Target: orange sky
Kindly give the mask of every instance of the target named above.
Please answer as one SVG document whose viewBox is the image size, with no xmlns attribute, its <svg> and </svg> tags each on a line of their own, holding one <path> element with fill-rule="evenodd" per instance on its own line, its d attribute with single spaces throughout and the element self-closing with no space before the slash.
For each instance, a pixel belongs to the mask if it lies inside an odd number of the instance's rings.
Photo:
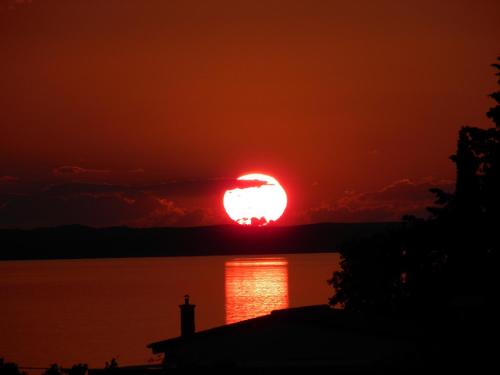
<svg viewBox="0 0 500 375">
<path fill-rule="evenodd" d="M 500 2 L 496 1 L 200 1 L 0 1 L 0 226 L 35 226 L 78 222 L 94 225 L 195 225 L 227 222 L 221 211 L 221 182 L 247 172 L 268 172 L 281 181 L 289 193 L 290 206 L 282 222 L 390 220 L 407 211 L 419 212 L 431 197 L 424 192 L 429 186 L 449 185 L 455 171 L 448 157 L 454 150 L 457 132 L 461 125 L 490 126 L 484 114 L 493 103 L 486 95 L 495 90 L 496 81 L 490 66 L 500 52 Z M 68 196 L 56 194 L 50 187 L 78 183 L 94 184 Z"/>
</svg>

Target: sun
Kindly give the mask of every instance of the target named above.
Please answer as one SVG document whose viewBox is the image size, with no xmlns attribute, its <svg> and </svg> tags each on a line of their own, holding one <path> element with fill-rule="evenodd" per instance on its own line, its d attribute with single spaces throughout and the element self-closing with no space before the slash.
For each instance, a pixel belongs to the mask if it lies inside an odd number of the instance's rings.
<svg viewBox="0 0 500 375">
<path fill-rule="evenodd" d="M 287 204 L 287 195 L 284 189 L 274 177 L 267 175 L 256 173 L 240 176 L 237 180 L 244 181 L 254 181 L 255 185 L 250 184 L 247 186 L 226 190 L 224 195 L 223 202 L 224 207 L 229 217 L 240 225 L 250 225 L 263 226 L 279 219 L 285 211 Z"/>
</svg>

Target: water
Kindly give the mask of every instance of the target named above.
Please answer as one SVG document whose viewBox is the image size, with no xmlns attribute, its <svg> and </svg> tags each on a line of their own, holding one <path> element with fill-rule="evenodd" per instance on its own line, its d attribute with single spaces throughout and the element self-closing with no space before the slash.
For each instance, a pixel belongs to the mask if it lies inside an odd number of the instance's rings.
<svg viewBox="0 0 500 375">
<path fill-rule="evenodd" d="M 0 356 L 28 367 L 46 367 L 53 362 L 68 366 L 80 362 L 87 363 L 92 367 L 101 367 L 114 356 L 120 365 L 149 363 L 160 361 L 145 346 L 149 343 L 180 335 L 179 308 L 185 294 L 189 294 L 196 307 L 196 329 L 201 330 L 266 314 L 274 309 L 326 303 L 334 290 L 325 282 L 339 266 L 339 254 L 295 254 L 291 255 L 248 257 L 228 257 L 224 256 L 196 257 L 34 261 L 0 262 Z"/>
</svg>

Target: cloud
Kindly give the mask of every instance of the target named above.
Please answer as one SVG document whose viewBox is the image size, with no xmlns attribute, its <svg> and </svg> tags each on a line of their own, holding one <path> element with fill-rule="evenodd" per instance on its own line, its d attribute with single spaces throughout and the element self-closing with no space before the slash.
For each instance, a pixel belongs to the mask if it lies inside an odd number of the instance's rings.
<svg viewBox="0 0 500 375">
<path fill-rule="evenodd" d="M 52 175 L 58 177 L 62 176 L 65 177 L 70 177 L 87 174 L 106 174 L 110 172 L 108 170 L 90 169 L 84 168 L 77 166 L 66 165 L 57 167 L 52 170 Z"/>
<path fill-rule="evenodd" d="M 22 181 L 15 184 L 15 192 L 10 188 L 0 193 L 0 227 L 25 227 L 48 226 L 79 223 L 98 227 L 120 225 L 145 226 L 190 226 L 216 224 L 226 221 L 222 208 L 213 206 L 216 195 L 222 195 L 225 190 L 264 185 L 265 181 L 243 181 L 232 178 L 210 178 L 206 179 L 178 180 L 146 185 L 133 185 L 87 182 L 68 182 L 30 189 L 23 190 L 17 185 L 28 184 Z M 388 221 L 399 220 L 404 214 L 427 215 L 425 208 L 433 204 L 434 198 L 428 189 L 437 187 L 453 191 L 453 182 L 429 178 L 418 180 L 402 179 L 376 190 L 364 192 L 346 191 L 344 195 L 335 201 L 324 203 L 305 212 L 301 216 L 297 216 L 297 221 L 312 222 L 339 222 Z M 3 175 L 0 179 L 6 188 L 8 183 L 18 181 L 15 177 Z"/>
<path fill-rule="evenodd" d="M 157 200 L 158 205 L 150 212 L 146 215 L 130 223 L 131 226 L 145 227 L 168 226 L 182 226 L 205 225 L 212 224 L 214 223 L 212 210 L 198 208 L 190 209 L 178 206 L 175 202 L 161 198 Z"/>
<path fill-rule="evenodd" d="M 395 221 L 400 220 L 403 215 L 409 214 L 424 217 L 428 215 L 426 208 L 434 203 L 434 195 L 428 191 L 432 188 L 441 188 L 448 191 L 452 191 L 454 187 L 454 182 L 447 180 L 437 180 L 429 178 L 419 180 L 403 179 L 394 182 L 376 191 L 362 192 L 356 192 L 348 191 L 339 199 L 333 202 L 327 202 L 308 211 L 307 215 L 310 222 L 326 222 L 330 221 L 341 222 L 362 222 Z"/>
<path fill-rule="evenodd" d="M 43 188 L 23 194 L 0 194 L 0 227 L 33 227 L 72 224 L 81 224 L 100 227 L 121 225 L 144 226 L 190 226 L 216 224 L 224 221 L 217 208 L 200 207 L 200 198 L 211 203 L 214 194 L 221 194 L 227 189 L 260 186 L 266 181 L 241 181 L 231 178 L 214 178 L 208 179 L 174 181 L 145 185 L 129 185 L 88 182 L 71 182 L 48 185 Z"/>
<path fill-rule="evenodd" d="M 56 184 L 47 186 L 44 190 L 45 194 L 56 196 L 60 196 L 80 194 L 101 194 L 112 193 L 125 192 L 132 189 L 126 186 L 100 183 L 72 182 L 70 183 Z"/>
<path fill-rule="evenodd" d="M 145 172 L 145 170 L 141 168 L 138 168 L 134 169 L 128 170 L 128 173 L 137 174 L 135 173 L 141 174 Z"/>
<path fill-rule="evenodd" d="M 66 165 L 57 167 L 52 170 L 52 176 L 60 178 L 68 178 L 71 182 L 60 184 L 60 183 L 47 187 L 47 192 L 52 193 L 67 194 L 113 192 L 121 191 L 126 192 L 153 192 L 161 194 L 188 195 L 218 192 L 233 189 L 240 188 L 257 187 L 268 184 L 269 182 L 257 179 L 251 180 L 239 180 L 235 178 L 213 178 L 201 179 L 175 180 L 146 185 L 119 185 L 103 183 L 101 177 L 111 178 L 120 172 L 115 171 L 85 168 L 73 165 Z M 139 168 L 126 171 L 127 174 L 140 174 L 145 173 L 143 169 Z"/>
<path fill-rule="evenodd" d="M 161 183 L 144 185 L 125 185 L 101 183 L 73 182 L 50 185 L 45 190 L 47 194 L 56 195 L 87 194 L 95 194 L 118 193 L 128 194 L 147 193 L 171 196 L 181 196 L 203 195 L 220 193 L 230 189 L 240 188 L 257 187 L 267 184 L 267 181 L 253 180 L 239 180 L 232 178 L 214 178 L 212 179 L 206 179 L 170 181 Z"/>
<path fill-rule="evenodd" d="M 234 178 L 212 178 L 208 179 L 177 180 L 156 184 L 136 186 L 133 188 L 139 190 L 157 194 L 162 194 L 172 196 L 184 196 L 207 195 L 220 194 L 227 190 L 239 188 L 258 187 L 267 184 L 267 181 L 255 180 L 238 180 Z"/>
<path fill-rule="evenodd" d="M 47 194 L 43 192 L 39 194 L 22 195 L 4 194 L 0 196 L 0 227 L 17 227 L 26 228 L 52 226 L 71 224 L 79 224 L 99 227 L 127 225 L 132 226 L 191 226 L 211 224 L 209 210 L 198 208 L 185 208 L 171 200 L 145 193 L 138 193 L 132 197 L 119 192 L 72 194 L 67 195 Z"/>
<path fill-rule="evenodd" d="M 26 228 L 44 226 L 51 226 L 69 224 L 80 224 L 96 226 L 122 225 L 143 215 L 147 215 L 150 210 L 154 209 L 154 205 L 145 198 L 136 204 L 131 204 L 118 194 L 101 196 L 84 195 L 60 196 L 41 193 L 21 196 L 13 196 L 3 202 L 4 206 L 0 210 L 0 227 L 22 227 Z"/>
</svg>

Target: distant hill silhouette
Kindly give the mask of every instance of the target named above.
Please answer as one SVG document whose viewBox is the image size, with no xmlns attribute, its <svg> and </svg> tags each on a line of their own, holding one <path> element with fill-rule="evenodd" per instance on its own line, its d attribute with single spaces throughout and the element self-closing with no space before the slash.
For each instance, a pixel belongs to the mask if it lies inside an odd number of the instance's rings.
<svg viewBox="0 0 500 375">
<path fill-rule="evenodd" d="M 76 225 L 26 230 L 16 229 L 0 229 L 0 242 L 2 246 L 0 253 L 0 260 L 33 259 L 63 259 L 168 256 L 247 255 L 271 253 L 294 253 L 335 252 L 345 243 L 355 238 L 369 237 L 375 234 L 400 228 L 403 223 L 331 223 L 291 226 L 245 227 L 231 225 L 179 228 L 168 227 L 162 228 L 135 228 L 125 227 L 95 228 Z"/>
</svg>

